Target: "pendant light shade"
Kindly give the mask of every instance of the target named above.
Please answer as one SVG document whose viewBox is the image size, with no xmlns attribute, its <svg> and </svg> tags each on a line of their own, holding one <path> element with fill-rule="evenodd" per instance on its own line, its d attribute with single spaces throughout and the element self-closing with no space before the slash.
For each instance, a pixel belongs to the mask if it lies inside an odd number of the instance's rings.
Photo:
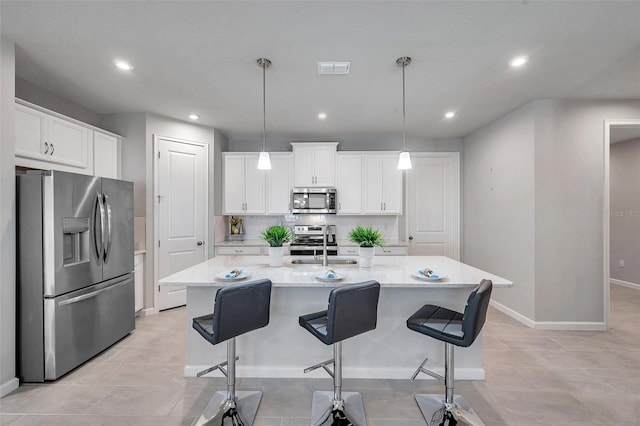
<svg viewBox="0 0 640 426">
<path fill-rule="evenodd" d="M 271 60 L 264 58 L 259 58 L 257 61 L 258 66 L 262 67 L 263 73 L 263 145 L 262 150 L 260 153 L 257 168 L 261 170 L 271 170 L 271 163 L 269 154 L 266 150 L 266 87 L 265 80 L 266 68 L 269 68 L 271 65 Z"/>
<path fill-rule="evenodd" d="M 402 113 L 403 122 L 402 120 L 403 134 L 403 149 L 399 156 L 398 169 L 403 170 L 412 169 L 410 154 L 406 149 L 406 137 L 405 124 L 406 112 L 405 89 L 405 67 L 409 65 L 412 61 L 410 57 L 401 57 L 396 60 L 396 64 L 402 67 L 402 100 L 403 104 Z"/>
<path fill-rule="evenodd" d="M 269 170 L 272 168 L 271 165 L 269 153 L 265 151 L 261 151 L 259 155 L 258 163 L 257 168 L 261 170 Z"/>
<path fill-rule="evenodd" d="M 410 155 L 411 154 L 407 151 L 402 151 L 399 156 L 398 167 L 399 170 L 404 170 L 411 169 L 412 165 Z"/>
</svg>

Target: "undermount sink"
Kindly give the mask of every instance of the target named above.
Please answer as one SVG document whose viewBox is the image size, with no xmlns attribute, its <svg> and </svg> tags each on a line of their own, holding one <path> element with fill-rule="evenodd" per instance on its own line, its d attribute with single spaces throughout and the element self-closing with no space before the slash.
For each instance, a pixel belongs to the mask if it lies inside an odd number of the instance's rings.
<svg viewBox="0 0 640 426">
<path fill-rule="evenodd" d="M 322 264 L 323 260 L 320 258 L 297 258 L 292 260 L 291 264 Z M 328 264 L 339 264 L 350 265 L 357 264 L 357 261 L 354 259 L 346 259 L 342 258 L 340 259 L 336 259 L 328 258 Z"/>
</svg>

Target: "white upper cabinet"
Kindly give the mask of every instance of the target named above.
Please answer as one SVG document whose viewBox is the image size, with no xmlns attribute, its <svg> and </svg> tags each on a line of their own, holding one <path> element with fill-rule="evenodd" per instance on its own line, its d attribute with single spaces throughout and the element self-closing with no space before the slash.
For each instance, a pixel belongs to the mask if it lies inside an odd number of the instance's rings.
<svg viewBox="0 0 640 426">
<path fill-rule="evenodd" d="M 397 215 L 402 214 L 402 171 L 397 169 L 398 153 L 381 153 L 375 154 L 371 153 L 363 156 L 363 163 L 364 171 L 363 175 L 364 201 L 363 213 L 368 214 L 384 214 Z"/>
<path fill-rule="evenodd" d="M 362 167 L 363 157 L 361 153 L 346 153 L 338 152 L 336 158 L 336 184 L 338 199 L 338 203 L 337 214 L 352 215 L 358 215 L 362 213 L 363 188 L 362 187 Z"/>
<path fill-rule="evenodd" d="M 321 143 L 292 143 L 294 159 L 294 187 L 335 187 L 335 169 L 336 153 L 338 142 L 323 142 Z"/>
<path fill-rule="evenodd" d="M 270 157 L 272 166 L 271 170 L 266 171 L 267 179 L 267 214 L 288 214 L 291 210 L 290 202 L 293 185 L 293 154 L 289 152 L 277 153 L 271 152 Z"/>
<path fill-rule="evenodd" d="M 258 157 L 258 153 L 223 153 L 224 159 L 224 193 L 223 197 L 224 201 L 223 214 L 229 215 L 234 214 L 248 215 L 249 214 L 264 214 L 266 211 L 266 197 L 265 170 L 257 170 Z"/>
<path fill-rule="evenodd" d="M 16 146 L 15 151 L 17 166 L 40 168 L 51 168 L 79 173 L 93 174 L 93 146 L 90 136 L 91 130 L 70 120 L 43 112 L 25 105 L 16 104 L 15 125 Z M 45 163 L 54 163 L 60 166 L 49 165 Z"/>
<path fill-rule="evenodd" d="M 94 153 L 94 175 L 97 176 L 106 177 L 115 179 L 119 179 L 119 139 L 115 137 L 98 131 L 93 131 Z"/>
</svg>

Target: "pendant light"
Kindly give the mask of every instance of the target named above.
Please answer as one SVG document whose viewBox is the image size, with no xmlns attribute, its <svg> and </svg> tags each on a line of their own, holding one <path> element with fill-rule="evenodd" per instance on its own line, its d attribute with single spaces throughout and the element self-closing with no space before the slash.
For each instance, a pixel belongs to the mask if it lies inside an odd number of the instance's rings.
<svg viewBox="0 0 640 426">
<path fill-rule="evenodd" d="M 259 58 L 257 61 L 258 66 L 262 67 L 263 73 L 263 146 L 259 156 L 257 168 L 261 170 L 269 170 L 272 168 L 269 154 L 266 150 L 266 97 L 265 80 L 265 76 L 266 68 L 269 68 L 271 65 L 271 60 L 264 58 Z"/>
<path fill-rule="evenodd" d="M 406 110 L 405 93 L 405 67 L 409 65 L 412 61 L 410 57 L 401 57 L 396 60 L 396 64 L 399 66 L 402 66 L 402 90 L 403 110 L 402 108 L 403 118 L 402 124 L 403 130 L 403 149 L 399 156 L 398 169 L 402 170 L 411 169 L 412 167 L 411 161 L 410 154 L 406 149 L 406 142 L 405 119 L 406 115 L 405 108 Z"/>
</svg>

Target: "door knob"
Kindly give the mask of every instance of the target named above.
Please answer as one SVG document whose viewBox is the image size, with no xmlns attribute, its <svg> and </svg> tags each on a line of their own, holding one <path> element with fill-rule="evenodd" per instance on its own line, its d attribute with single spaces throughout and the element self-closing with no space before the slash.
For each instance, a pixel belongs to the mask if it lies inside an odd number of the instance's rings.
<svg viewBox="0 0 640 426">
<path fill-rule="evenodd" d="M 413 240 L 413 236 L 409 236 L 408 238 L 409 240 Z"/>
<path fill-rule="evenodd" d="M 202 241 L 198 241 L 197 244 L 199 246 L 201 246 L 205 243 Z"/>
</svg>

